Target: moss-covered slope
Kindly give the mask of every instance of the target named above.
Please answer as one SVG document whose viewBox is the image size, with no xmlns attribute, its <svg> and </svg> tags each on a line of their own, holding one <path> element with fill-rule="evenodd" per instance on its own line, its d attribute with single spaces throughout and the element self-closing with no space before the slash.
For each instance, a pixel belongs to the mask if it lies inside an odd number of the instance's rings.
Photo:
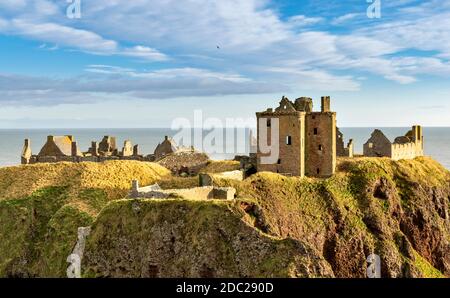
<svg viewBox="0 0 450 298">
<path fill-rule="evenodd" d="M 67 265 L 66 259 L 74 247 L 77 239 L 77 227 L 89 226 L 101 210 L 109 201 L 126 196 L 132 179 L 136 178 L 151 184 L 169 174 L 168 170 L 156 164 L 130 161 L 120 161 L 118 162 L 92 163 L 76 164 L 72 163 L 42 164 L 5 168 L 0 168 L 0 276 L 33 277 L 61 277 L 65 276 Z"/>
<path fill-rule="evenodd" d="M 96 277 L 267 277 L 308 277 L 333 276 L 330 266 L 317 252 L 301 242 L 291 239 L 281 239 L 268 236 L 256 230 L 243 219 L 246 215 L 236 202 L 168 200 L 123 200 L 112 203 L 102 211 L 94 224 L 87 245 L 83 265 L 85 276 Z"/>
<path fill-rule="evenodd" d="M 238 189 L 238 195 L 255 203 L 254 214 L 254 224 L 270 234 L 281 237 L 288 236 L 306 241 L 322 253 L 331 265 L 336 276 L 343 277 L 365 277 L 367 267 L 366 258 L 372 253 L 380 254 L 382 262 L 382 276 L 387 277 L 437 277 L 445 275 L 450 276 L 450 221 L 449 217 L 450 173 L 436 162 L 429 158 L 395 162 L 388 159 L 358 158 L 340 160 L 338 172 L 334 177 L 327 179 L 290 178 L 271 173 L 259 173 L 242 182 L 219 180 L 215 182 L 224 185 L 232 185 Z"/>
<path fill-rule="evenodd" d="M 236 187 L 239 199 L 235 202 L 167 200 L 124 200 L 132 179 L 136 178 L 144 185 L 158 182 L 168 187 L 195 185 L 197 177 L 181 178 L 171 176 L 168 170 L 156 164 L 123 161 L 94 164 L 89 163 L 77 164 L 66 163 L 33 165 L 0 169 L 0 276 L 65 276 L 67 266 L 66 259 L 75 246 L 77 227 L 92 225 L 92 232 L 89 236 L 82 268 L 85 276 L 309 276 L 365 277 L 367 268 L 366 257 L 373 253 L 380 255 L 383 277 L 435 277 L 450 276 L 450 173 L 436 162 L 428 158 L 397 162 L 386 159 L 357 158 L 339 160 L 338 174 L 328 179 L 318 179 L 287 177 L 271 173 L 259 173 L 241 182 L 229 180 L 216 180 L 219 185 Z"/>
</svg>

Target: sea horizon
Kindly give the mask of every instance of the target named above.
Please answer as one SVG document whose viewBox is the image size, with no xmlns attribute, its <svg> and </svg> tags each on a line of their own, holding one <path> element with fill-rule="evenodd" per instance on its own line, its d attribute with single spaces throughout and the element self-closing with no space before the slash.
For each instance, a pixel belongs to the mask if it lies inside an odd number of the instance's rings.
<svg viewBox="0 0 450 298">
<path fill-rule="evenodd" d="M 152 153 L 158 144 L 163 140 L 166 135 L 173 136 L 180 130 L 173 130 L 167 127 L 143 127 L 139 128 L 0 128 L 0 167 L 20 165 L 20 155 L 23 147 L 24 139 L 30 139 L 33 152 L 36 155 L 45 142 L 47 135 L 73 135 L 81 150 L 86 152 L 92 141 L 100 141 L 102 137 L 106 135 L 115 136 L 117 139 L 117 145 L 120 150 L 124 141 L 129 140 L 134 144 L 138 144 L 140 148 L 140 153 L 146 155 Z M 442 150 L 450 147 L 450 127 L 428 126 L 424 128 L 425 150 L 425 155 L 430 156 L 439 162 L 448 169 L 450 169 L 450 150 Z M 355 149 L 355 154 L 362 154 L 363 148 L 363 144 L 369 139 L 371 132 L 375 129 L 381 129 L 392 142 L 398 136 L 404 135 L 410 128 L 406 127 L 339 127 L 344 134 L 345 143 L 350 139 L 354 139 Z M 252 127 L 248 128 L 224 128 L 224 136 L 223 145 L 226 145 L 226 136 L 232 131 L 234 131 L 234 146 L 235 150 L 232 152 L 214 152 L 209 154 L 212 159 L 232 159 L 236 155 L 244 155 L 249 153 L 249 130 L 255 130 Z M 245 139 L 238 140 L 236 136 L 245 129 Z M 208 134 L 209 130 L 202 130 L 203 137 Z M 198 132 L 198 128 L 193 128 L 193 130 Z M 179 144 L 186 146 L 193 144 Z"/>
</svg>

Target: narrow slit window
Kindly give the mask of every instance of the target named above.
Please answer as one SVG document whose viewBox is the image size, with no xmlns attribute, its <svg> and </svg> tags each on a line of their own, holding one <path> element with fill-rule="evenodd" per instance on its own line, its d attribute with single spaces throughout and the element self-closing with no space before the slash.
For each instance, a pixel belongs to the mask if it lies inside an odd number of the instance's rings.
<svg viewBox="0 0 450 298">
<path fill-rule="evenodd" d="M 286 139 L 286 145 L 292 145 L 292 140 L 291 136 L 287 136 Z"/>
<path fill-rule="evenodd" d="M 319 151 L 323 151 L 323 146 L 321 145 L 319 145 L 318 149 Z"/>
<path fill-rule="evenodd" d="M 318 135 L 318 128 L 314 128 L 314 135 Z"/>
</svg>

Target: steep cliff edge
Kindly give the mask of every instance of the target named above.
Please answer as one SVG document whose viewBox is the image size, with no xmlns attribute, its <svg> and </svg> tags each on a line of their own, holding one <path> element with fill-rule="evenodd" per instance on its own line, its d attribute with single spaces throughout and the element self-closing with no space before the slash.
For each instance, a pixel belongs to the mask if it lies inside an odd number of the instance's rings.
<svg viewBox="0 0 450 298">
<path fill-rule="evenodd" d="M 156 164 L 123 161 L 101 164 L 55 164 L 0 168 L 0 276 L 65 276 L 67 266 L 66 259 L 75 245 L 77 228 L 83 226 L 92 226 L 92 231 L 88 238 L 82 268 L 84 276 L 127 276 L 156 277 L 239 276 L 316 277 L 320 276 L 365 277 L 367 267 L 366 258 L 373 253 L 380 255 L 383 277 L 435 277 L 450 276 L 450 173 L 436 162 L 428 158 L 396 162 L 386 159 L 357 158 L 340 160 L 337 176 L 327 179 L 317 179 L 286 177 L 270 173 L 259 173 L 243 181 L 217 180 L 216 184 L 236 187 L 239 198 L 233 202 L 170 200 L 124 200 L 131 179 L 138 178 L 143 185 L 162 180 L 168 185 L 179 183 L 191 184 L 178 177 L 172 179 L 168 170 Z"/>
<path fill-rule="evenodd" d="M 413 160 L 392 161 L 388 159 L 365 158 L 339 160 L 338 172 L 334 177 L 324 180 L 291 178 L 269 173 L 260 173 L 242 182 L 220 180 L 215 182 L 224 186 L 232 185 L 238 189 L 238 195 L 249 199 L 255 204 L 247 209 L 254 214 L 254 224 L 269 234 L 303 240 L 315 247 L 331 265 L 336 277 L 365 277 L 367 265 L 366 258 L 373 253 L 378 254 L 381 258 L 382 277 L 433 277 L 450 276 L 450 172 L 430 158 L 420 158 Z"/>
</svg>

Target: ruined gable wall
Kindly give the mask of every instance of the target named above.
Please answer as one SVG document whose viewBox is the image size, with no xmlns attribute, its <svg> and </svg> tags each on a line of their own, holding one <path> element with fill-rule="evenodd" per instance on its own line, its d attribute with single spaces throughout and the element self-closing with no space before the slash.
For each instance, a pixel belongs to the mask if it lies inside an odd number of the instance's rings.
<svg viewBox="0 0 450 298">
<path fill-rule="evenodd" d="M 171 142 L 167 140 L 165 140 L 155 149 L 154 153 L 156 160 L 157 160 L 169 154 L 174 153 L 174 149 Z"/>
<path fill-rule="evenodd" d="M 56 142 L 52 141 L 48 140 L 42 148 L 38 155 L 38 156 L 42 157 L 47 156 L 55 156 L 59 157 L 66 156 L 58 147 L 55 143 Z"/>
<path fill-rule="evenodd" d="M 371 135 L 371 137 L 365 145 L 364 143 L 364 156 L 371 157 L 392 157 L 392 144 L 383 134 L 375 133 Z"/>
</svg>

